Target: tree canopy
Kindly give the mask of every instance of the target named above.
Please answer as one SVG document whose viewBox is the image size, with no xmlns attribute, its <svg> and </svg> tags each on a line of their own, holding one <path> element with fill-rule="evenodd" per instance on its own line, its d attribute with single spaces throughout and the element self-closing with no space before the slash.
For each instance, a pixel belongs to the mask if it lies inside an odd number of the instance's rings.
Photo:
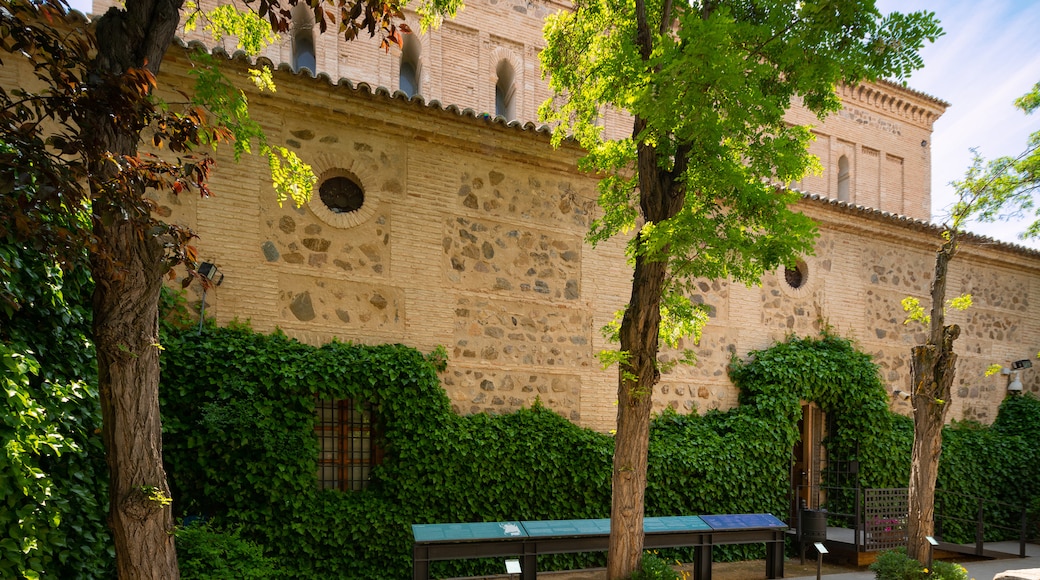
<svg viewBox="0 0 1040 580">
<path fill-rule="evenodd" d="M 958 193 L 958 201 L 951 213 L 955 216 L 966 212 L 962 206 L 970 200 L 978 206 L 967 212 L 982 222 L 993 222 L 1001 219 L 1025 217 L 1031 213 L 1038 217 L 1019 235 L 1024 238 L 1035 238 L 1040 236 L 1040 207 L 1036 202 L 1035 195 L 1040 189 L 1040 129 L 1029 135 L 1025 149 L 1016 156 L 1002 156 L 987 162 L 978 151 L 974 150 L 973 163 L 966 173 L 964 180 L 952 183 Z M 1030 91 L 1014 101 L 1015 106 L 1030 115 L 1040 108 L 1040 82 L 1036 82 Z"/>
<path fill-rule="evenodd" d="M 602 174 L 599 202 L 604 215 L 594 223 L 588 237 L 593 244 L 634 231 L 626 246 L 634 267 L 631 297 L 619 326 L 613 325 L 621 350 L 604 358 L 619 362 L 618 419 L 614 463 L 612 522 L 608 570 L 610 578 L 623 578 L 637 568 L 642 551 L 642 524 L 649 418 L 653 388 L 661 374 L 657 359 L 661 339 L 673 347 L 682 333 L 695 334 L 706 319 L 691 303 L 687 291 L 695 278 L 730 279 L 754 285 L 764 273 L 812 251 L 816 230 L 811 220 L 790 208 L 799 195 L 781 187 L 820 167 L 808 152 L 811 128 L 786 123 L 784 113 L 795 102 L 821 117 L 841 108 L 835 85 L 889 77 L 901 78 L 922 65 L 919 48 L 942 33 L 932 13 L 880 15 L 872 0 L 842 2 L 781 0 L 757 1 L 577 0 L 573 12 L 562 12 L 548 20 L 542 62 L 555 96 L 541 108 L 542 118 L 556 124 L 555 140 L 572 135 L 589 151 L 581 167 Z M 608 110 L 624 113 L 634 121 L 630 137 L 606 140 L 601 119 Z"/>
</svg>

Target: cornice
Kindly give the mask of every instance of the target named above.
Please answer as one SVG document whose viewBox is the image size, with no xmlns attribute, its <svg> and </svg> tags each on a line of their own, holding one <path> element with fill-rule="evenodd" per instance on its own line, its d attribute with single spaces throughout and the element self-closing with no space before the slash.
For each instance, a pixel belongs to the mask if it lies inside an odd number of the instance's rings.
<svg viewBox="0 0 1040 580">
<path fill-rule="evenodd" d="M 945 230 L 944 226 L 902 215 L 836 200 L 823 196 L 798 191 L 803 196 L 798 207 L 833 229 L 866 230 L 878 235 L 878 226 L 889 228 L 892 235 L 914 241 L 919 241 L 923 238 L 934 240 L 937 246 Z M 981 256 L 986 253 L 994 260 L 1007 263 L 1011 258 L 1029 262 L 1028 268 L 1040 272 L 1040 250 L 1001 241 L 989 237 L 962 231 L 959 237 L 962 252 Z"/>
<path fill-rule="evenodd" d="M 837 90 L 844 104 L 867 108 L 890 117 L 898 118 L 912 124 L 931 130 L 934 123 L 945 111 L 949 104 L 919 92 L 909 89 L 888 81 L 882 81 L 875 83 L 866 82 L 853 85 L 840 85 Z"/>
</svg>

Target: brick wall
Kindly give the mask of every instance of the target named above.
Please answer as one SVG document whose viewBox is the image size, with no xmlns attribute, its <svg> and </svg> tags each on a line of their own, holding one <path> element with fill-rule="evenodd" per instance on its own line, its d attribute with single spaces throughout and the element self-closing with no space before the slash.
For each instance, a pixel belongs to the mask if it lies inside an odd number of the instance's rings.
<svg viewBox="0 0 1040 580">
<path fill-rule="evenodd" d="M 882 82 L 840 89 L 845 108 L 821 122 L 796 102 L 787 116 L 791 123 L 814 125 L 817 139 L 811 150 L 826 168 L 821 175 L 809 176 L 794 186 L 804 191 L 837 199 L 838 160 L 843 154 L 849 162 L 851 184 L 849 202 L 919 219 L 930 219 L 930 157 L 932 125 L 947 107 L 943 102 L 897 85 Z M 551 96 L 541 74 L 538 53 L 543 46 L 542 27 L 546 16 L 567 8 L 570 4 L 553 0 L 476 0 L 468 2 L 457 18 L 419 37 L 420 94 L 427 100 L 495 114 L 496 67 L 500 61 L 508 61 L 515 71 L 515 113 L 520 121 L 537 121 L 537 108 Z M 401 50 L 394 46 L 389 52 L 378 49 L 378 40 L 363 35 L 350 43 L 332 33 L 314 36 L 319 73 L 394 90 L 398 90 Z M 262 54 L 274 64 L 292 63 L 292 37 L 288 33 Z M 627 117 L 610 112 L 604 116 L 607 136 L 616 137 L 631 134 L 631 124 Z M 196 30 L 185 38 L 214 43 L 205 30 Z M 113 4 L 111 0 L 95 0 L 95 14 Z M 221 42 L 227 52 L 234 53 L 236 42 L 233 38 Z M 418 34 L 419 29 L 417 15 L 408 13 L 408 22 Z M 218 0 L 203 0 L 203 8 L 215 6 Z"/>
</svg>

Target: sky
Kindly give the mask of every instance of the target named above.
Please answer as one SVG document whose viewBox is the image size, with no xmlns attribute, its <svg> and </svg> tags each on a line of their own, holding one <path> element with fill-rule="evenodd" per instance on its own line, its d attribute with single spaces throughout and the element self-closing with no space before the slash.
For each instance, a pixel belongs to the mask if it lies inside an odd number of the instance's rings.
<svg viewBox="0 0 1040 580">
<path fill-rule="evenodd" d="M 876 0 L 882 13 L 924 11 L 935 12 L 946 34 L 922 50 L 925 66 L 906 80 L 909 87 L 950 103 L 951 107 L 935 124 L 932 140 L 932 222 L 942 223 L 955 196 L 950 182 L 962 178 L 971 161 L 971 148 L 976 146 L 985 158 L 1020 154 L 1025 148 L 1028 135 L 1040 130 L 1040 112 L 1028 116 L 1013 106 L 1014 99 L 1026 93 L 1040 78 L 1040 1 L 1030 0 Z M 969 231 L 1003 241 L 1040 249 L 1040 240 L 1022 241 L 1017 236 L 1030 220 L 1014 222 L 968 225 Z M 71 6 L 85 13 L 90 12 L 90 0 L 72 0 Z"/>
<path fill-rule="evenodd" d="M 962 178 L 972 159 L 970 148 L 977 147 L 984 157 L 1015 156 L 1024 151 L 1029 134 L 1040 131 L 1040 112 L 1029 115 L 1014 107 L 1013 101 L 1040 81 L 1040 3 L 1035 0 L 989 0 L 985 2 L 961 0 L 877 0 L 878 7 L 884 13 L 895 11 L 910 12 L 922 10 L 935 12 L 946 34 L 922 50 L 925 67 L 906 80 L 909 87 L 938 98 L 952 105 L 934 125 L 932 141 L 932 222 L 941 223 L 954 199 L 954 192 L 949 182 Z M 970 224 L 967 230 L 1003 241 L 1040 249 L 1040 240 L 1022 241 L 1016 237 L 1031 220 L 992 224 Z"/>
</svg>

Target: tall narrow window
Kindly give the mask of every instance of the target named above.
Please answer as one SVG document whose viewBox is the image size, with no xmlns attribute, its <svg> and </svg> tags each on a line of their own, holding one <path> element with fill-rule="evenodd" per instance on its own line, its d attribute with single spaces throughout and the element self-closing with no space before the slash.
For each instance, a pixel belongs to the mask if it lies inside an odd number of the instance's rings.
<svg viewBox="0 0 1040 580">
<path fill-rule="evenodd" d="M 414 34 L 406 34 L 404 37 L 403 47 L 401 56 L 399 76 L 399 89 L 410 97 L 414 96 L 420 92 L 419 76 L 421 49 L 420 45 Z"/>
<path fill-rule="evenodd" d="M 850 168 L 848 159 L 844 154 L 839 158 L 838 167 L 838 181 L 837 198 L 839 201 L 850 202 Z"/>
<path fill-rule="evenodd" d="M 366 488 L 370 479 L 372 468 L 382 462 L 382 450 L 379 444 L 379 433 L 371 405 L 355 405 L 351 399 L 337 400 L 318 400 L 316 407 L 319 421 L 316 430 L 320 446 L 318 479 L 322 489 L 337 489 L 343 491 L 359 491 Z"/>
<path fill-rule="evenodd" d="M 499 62 L 496 69 L 497 79 L 495 90 L 495 112 L 496 116 L 501 116 L 509 120 L 515 119 L 515 109 L 514 102 L 515 90 L 514 85 L 515 73 L 511 64 L 506 59 Z"/>
<path fill-rule="evenodd" d="M 305 68 L 316 73 L 316 57 L 314 33 L 314 14 L 306 3 L 302 3 L 293 8 L 292 53 L 292 65 L 295 72 Z"/>
</svg>

